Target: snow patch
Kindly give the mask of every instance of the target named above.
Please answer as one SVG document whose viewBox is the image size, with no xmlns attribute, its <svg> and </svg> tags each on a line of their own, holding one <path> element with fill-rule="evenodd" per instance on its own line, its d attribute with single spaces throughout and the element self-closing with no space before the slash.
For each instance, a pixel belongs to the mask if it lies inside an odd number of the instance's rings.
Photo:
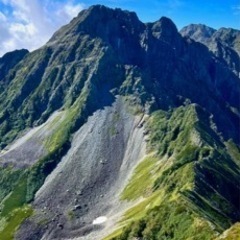
<svg viewBox="0 0 240 240">
<path fill-rule="evenodd" d="M 101 224 L 107 221 L 107 217 L 103 216 L 101 216 L 99 217 L 92 221 L 94 222 L 92 224 L 96 225 Z"/>
</svg>

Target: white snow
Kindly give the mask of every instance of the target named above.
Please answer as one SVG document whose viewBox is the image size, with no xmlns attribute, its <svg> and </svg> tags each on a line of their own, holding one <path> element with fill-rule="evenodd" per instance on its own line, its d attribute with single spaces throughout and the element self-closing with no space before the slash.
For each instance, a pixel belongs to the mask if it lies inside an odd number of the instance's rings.
<svg viewBox="0 0 240 240">
<path fill-rule="evenodd" d="M 96 225 L 101 224 L 107 221 L 107 217 L 105 216 L 101 216 L 99 217 L 94 220 L 93 219 L 93 224 Z"/>
</svg>

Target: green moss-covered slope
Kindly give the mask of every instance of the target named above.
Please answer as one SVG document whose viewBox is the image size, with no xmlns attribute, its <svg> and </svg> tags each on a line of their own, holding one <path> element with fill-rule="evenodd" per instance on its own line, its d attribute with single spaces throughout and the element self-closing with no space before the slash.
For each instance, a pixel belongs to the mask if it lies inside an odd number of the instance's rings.
<svg viewBox="0 0 240 240">
<path fill-rule="evenodd" d="M 131 201 L 143 196 L 143 200 L 133 208 L 128 210 L 119 224 L 120 229 L 106 239 L 120 239 L 122 240 L 135 238 L 146 239 L 193 239 L 213 239 L 239 219 L 240 215 L 239 206 L 239 178 L 240 170 L 235 160 L 239 153 L 239 151 L 233 143 L 224 143 L 218 135 L 211 127 L 211 117 L 197 105 L 189 105 L 168 111 L 158 111 L 152 114 L 148 121 L 149 141 L 148 147 L 150 154 L 136 169 L 131 180 L 129 182 L 122 195 L 122 199 Z M 232 155 L 228 150 L 230 147 Z"/>
</svg>

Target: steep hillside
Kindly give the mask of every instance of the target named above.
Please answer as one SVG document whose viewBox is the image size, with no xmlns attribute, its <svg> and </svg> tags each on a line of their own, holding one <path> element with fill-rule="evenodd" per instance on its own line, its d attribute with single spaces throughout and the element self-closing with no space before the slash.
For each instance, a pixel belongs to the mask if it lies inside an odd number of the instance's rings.
<svg viewBox="0 0 240 240">
<path fill-rule="evenodd" d="M 7 75 L 10 74 L 14 75 L 14 74 L 13 70 L 11 73 L 10 69 L 11 71 L 24 57 L 28 52 L 27 50 L 23 49 L 22 50 L 18 50 L 11 52 L 7 53 L 1 58 L 0 59 L 0 88 L 1 92 L 5 90 L 4 89 L 9 82 L 6 81 Z"/>
<path fill-rule="evenodd" d="M 187 239 L 194 236 L 194 239 L 215 239 L 219 232 L 231 226 L 234 222 L 239 220 L 239 176 L 240 172 L 239 165 L 239 149 L 237 156 L 233 157 L 227 153 L 227 149 L 234 148 L 231 142 L 226 143 L 222 142 L 213 129 L 211 129 L 211 116 L 196 105 L 192 104 L 187 106 L 178 108 L 167 112 L 161 110 L 154 113 L 150 118 L 148 122 L 147 127 L 150 136 L 148 146 L 150 153 L 154 150 L 154 154 L 144 160 L 137 168 L 132 178 L 122 194 L 122 199 L 131 200 L 141 196 L 145 197 L 140 203 L 126 212 L 120 223 L 119 228 L 109 239 L 131 239 L 135 238 L 146 239 Z M 144 189 L 140 183 L 141 179 L 144 183 Z M 227 176 L 232 176 L 230 180 Z"/>
<path fill-rule="evenodd" d="M 0 96 L 0 209 L 0 235 L 6 240 L 15 238 L 23 240 L 42 239 L 142 239 L 216 239 L 227 230 L 231 234 L 235 234 L 235 228 L 240 220 L 239 192 L 240 162 L 239 144 L 240 90 L 240 81 L 235 63 L 236 51 L 229 45 L 234 54 L 228 54 L 229 62 L 224 62 L 226 58 L 212 52 L 205 46 L 179 34 L 175 25 L 170 19 L 164 17 L 153 23 L 143 24 L 138 18 L 135 13 L 97 5 L 81 12 L 68 24 L 55 33 L 48 43 L 36 51 L 24 54 L 9 61 L 1 65 L 5 70 L 2 82 L 4 86 Z M 209 28 L 204 36 L 210 38 L 216 32 Z"/>
<path fill-rule="evenodd" d="M 143 133 L 143 129 L 137 127 L 141 120 L 142 115 L 134 117 L 126 108 L 122 99 L 118 98 L 112 106 L 95 112 L 88 120 L 74 135 L 71 144 L 71 148 L 54 171 L 49 175 L 44 184 L 36 194 L 33 204 L 35 211 L 33 218 L 26 222 L 22 229 L 17 235 L 19 239 L 25 239 L 27 235 L 31 239 L 37 238 L 41 239 L 42 236 L 47 239 L 58 239 L 61 237 L 76 237 L 83 236 L 82 239 L 98 239 L 112 229 L 119 213 L 125 209 L 127 205 L 120 202 L 118 197 L 126 184 L 127 180 L 138 162 L 144 156 L 145 150 L 145 145 Z M 107 220 L 106 226 L 101 232 L 101 227 L 93 224 L 94 220 L 104 215 Z M 48 228 L 44 228 L 47 222 Z M 46 223 L 41 226 L 41 222 Z"/>
<path fill-rule="evenodd" d="M 182 36 L 188 37 L 207 46 L 222 62 L 222 63 L 227 65 L 237 76 L 240 76 L 240 31 L 235 29 L 227 28 L 221 28 L 218 30 L 213 29 L 205 25 L 199 24 L 190 24 L 182 29 L 180 32 Z"/>
<path fill-rule="evenodd" d="M 194 40 L 198 42 L 205 43 L 203 44 L 207 45 L 209 41 L 210 42 L 212 37 L 217 31 L 217 30 L 202 24 L 190 24 L 190 25 L 183 27 L 180 31 L 181 35 L 185 36 L 190 37 Z"/>
</svg>

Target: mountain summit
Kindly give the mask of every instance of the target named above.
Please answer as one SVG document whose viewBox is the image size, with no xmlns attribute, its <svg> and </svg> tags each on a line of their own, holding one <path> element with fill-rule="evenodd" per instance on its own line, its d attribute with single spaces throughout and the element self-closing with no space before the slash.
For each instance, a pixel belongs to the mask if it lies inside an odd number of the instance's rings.
<svg viewBox="0 0 240 240">
<path fill-rule="evenodd" d="M 208 47 L 218 58 L 222 63 L 227 65 L 237 76 L 240 76 L 240 31 L 235 29 L 227 28 L 221 28 L 218 30 L 213 29 L 201 24 L 192 24 L 185 27 L 179 32 L 184 36 L 189 37 L 198 42 L 202 43 Z"/>
<path fill-rule="evenodd" d="M 197 35 L 201 39 L 211 39 L 216 30 L 203 26 L 179 32 L 171 20 L 164 17 L 153 23 L 142 23 L 135 13 L 96 5 L 84 10 L 68 24 L 59 29 L 44 46 L 31 53 L 24 51 L 11 53 L 0 59 L 1 67 L 5 71 L 0 76 L 0 86 L 3 91 L 0 95 L 0 165 L 0 203 L 1 209 L 0 218 L 3 225 L 0 229 L 0 235 L 5 239 L 91 239 L 189 239 L 220 239 L 224 236 L 234 239 L 240 222 L 239 193 L 240 160 L 239 145 L 239 110 L 240 83 L 235 51 L 229 37 L 227 46 L 221 41 L 222 49 L 230 49 L 225 55 L 216 54 L 207 44 L 194 41 L 191 37 Z M 13 56 L 10 60 L 6 56 Z"/>
</svg>

